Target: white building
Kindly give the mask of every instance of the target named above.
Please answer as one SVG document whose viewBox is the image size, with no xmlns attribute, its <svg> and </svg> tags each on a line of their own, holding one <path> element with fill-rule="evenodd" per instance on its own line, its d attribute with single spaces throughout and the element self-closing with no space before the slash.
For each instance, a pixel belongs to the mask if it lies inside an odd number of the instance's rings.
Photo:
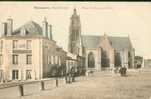
<svg viewBox="0 0 151 99">
<path fill-rule="evenodd" d="M 45 17 L 45 19 L 42 23 L 42 27 L 34 21 L 30 21 L 20 27 L 14 31 L 13 30 L 13 20 L 8 18 L 7 22 L 3 23 L 1 28 L 2 30 L 0 34 L 1 34 L 0 41 L 0 79 L 1 81 L 6 80 L 6 81 L 13 80 L 24 80 L 31 79 L 35 80 L 36 79 L 40 79 L 49 77 L 49 75 L 52 66 L 57 64 L 59 66 L 64 65 L 65 63 L 66 52 L 63 49 L 56 45 L 56 43 L 52 38 L 51 25 L 49 25 L 46 19 Z"/>
</svg>

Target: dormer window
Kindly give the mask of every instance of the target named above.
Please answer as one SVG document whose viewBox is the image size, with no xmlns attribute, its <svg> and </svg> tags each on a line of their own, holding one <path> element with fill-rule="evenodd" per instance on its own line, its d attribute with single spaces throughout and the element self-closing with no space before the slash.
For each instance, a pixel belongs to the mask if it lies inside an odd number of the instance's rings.
<svg viewBox="0 0 151 99">
<path fill-rule="evenodd" d="M 26 35 L 26 30 L 23 26 L 23 28 L 21 28 L 21 35 L 24 36 Z"/>
</svg>

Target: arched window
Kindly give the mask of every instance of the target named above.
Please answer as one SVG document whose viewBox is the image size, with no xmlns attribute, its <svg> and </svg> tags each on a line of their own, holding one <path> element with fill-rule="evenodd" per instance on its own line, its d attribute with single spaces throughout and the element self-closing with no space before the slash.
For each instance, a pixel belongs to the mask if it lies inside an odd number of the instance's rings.
<svg viewBox="0 0 151 99">
<path fill-rule="evenodd" d="M 121 57 L 120 53 L 115 51 L 115 61 L 114 59 L 115 63 L 115 67 L 118 67 L 122 65 L 121 58 Z"/>
<path fill-rule="evenodd" d="M 132 60 L 131 62 L 132 59 L 130 51 L 128 51 L 128 68 L 131 68 Z"/>
<path fill-rule="evenodd" d="M 88 55 L 88 68 L 94 68 L 95 66 L 95 62 L 94 55 L 91 51 Z"/>
<path fill-rule="evenodd" d="M 107 54 L 107 51 L 101 48 L 101 67 L 109 67 L 110 66 L 110 62 L 109 58 Z"/>
</svg>

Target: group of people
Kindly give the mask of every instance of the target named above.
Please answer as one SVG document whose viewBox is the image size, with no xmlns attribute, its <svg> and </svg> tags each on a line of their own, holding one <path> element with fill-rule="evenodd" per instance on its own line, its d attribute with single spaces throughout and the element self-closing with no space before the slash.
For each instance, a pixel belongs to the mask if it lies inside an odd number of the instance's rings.
<svg viewBox="0 0 151 99">
<path fill-rule="evenodd" d="M 120 73 L 121 76 L 126 76 L 127 70 L 126 66 L 122 67 L 118 66 L 120 67 L 116 67 L 114 70 L 114 72 L 115 74 Z"/>
<path fill-rule="evenodd" d="M 77 69 L 74 67 L 72 67 L 68 73 L 66 75 L 66 82 L 68 83 L 75 82 L 75 78 L 77 73 Z"/>
</svg>

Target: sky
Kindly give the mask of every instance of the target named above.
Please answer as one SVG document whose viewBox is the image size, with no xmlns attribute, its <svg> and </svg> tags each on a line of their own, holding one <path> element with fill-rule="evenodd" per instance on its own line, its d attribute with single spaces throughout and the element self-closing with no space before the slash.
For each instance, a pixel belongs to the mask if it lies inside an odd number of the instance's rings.
<svg viewBox="0 0 151 99">
<path fill-rule="evenodd" d="M 129 36 L 133 45 L 135 49 L 135 54 L 138 55 L 142 56 L 146 59 L 147 58 L 151 58 L 151 3 L 149 2 L 48 2 L 44 1 L 46 2 L 0 2 L 0 22 L 5 22 L 7 18 L 11 17 L 14 21 L 14 30 L 29 21 L 32 20 L 36 22 L 41 25 L 43 20 L 45 16 L 46 17 L 48 21 L 52 26 L 52 32 L 53 38 L 57 43 L 59 46 L 63 47 L 63 49 L 67 50 L 69 32 L 70 18 L 73 13 L 73 9 L 76 8 L 77 12 L 80 16 L 81 21 L 82 35 L 104 35 L 105 32 L 108 36 Z"/>
</svg>

